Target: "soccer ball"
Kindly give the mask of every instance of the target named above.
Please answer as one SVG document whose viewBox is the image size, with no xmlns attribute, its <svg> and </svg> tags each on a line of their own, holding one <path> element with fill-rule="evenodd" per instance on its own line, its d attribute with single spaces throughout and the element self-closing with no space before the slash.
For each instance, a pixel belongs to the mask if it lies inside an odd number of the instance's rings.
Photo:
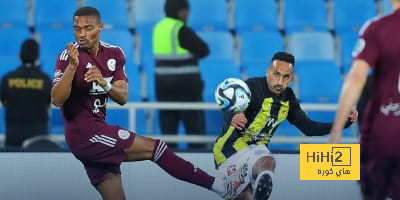
<svg viewBox="0 0 400 200">
<path fill-rule="evenodd" d="M 248 106 L 250 102 L 251 94 L 250 90 L 247 84 L 242 80 L 235 78 L 228 78 L 221 82 L 218 86 L 215 91 L 215 99 L 217 104 L 222 110 L 235 113 L 244 112 Z"/>
</svg>

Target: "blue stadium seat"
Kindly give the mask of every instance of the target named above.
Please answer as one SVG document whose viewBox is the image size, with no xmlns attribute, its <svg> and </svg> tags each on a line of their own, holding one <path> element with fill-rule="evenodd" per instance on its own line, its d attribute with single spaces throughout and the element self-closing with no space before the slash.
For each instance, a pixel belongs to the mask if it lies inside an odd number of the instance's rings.
<svg viewBox="0 0 400 200">
<path fill-rule="evenodd" d="M 215 102 L 215 98 L 214 94 L 217 87 L 219 83 L 221 83 L 224 79 L 229 78 L 239 78 L 241 77 L 239 68 L 236 65 L 224 63 L 220 63 L 210 63 L 204 64 L 200 63 L 200 69 L 203 80 L 205 84 L 203 94 L 203 98 L 205 102 Z M 205 110 L 206 122 L 206 134 L 211 135 L 220 134 L 223 121 L 223 118 L 220 111 L 210 110 Z"/>
<path fill-rule="evenodd" d="M 333 63 L 325 63 L 323 67 L 320 63 L 316 62 L 314 63 L 310 62 L 306 63 L 302 62 L 298 62 L 295 68 L 295 71 L 298 78 L 299 88 L 299 92 L 298 97 L 301 103 L 310 103 L 319 104 L 330 103 L 334 104 L 338 102 L 338 100 L 343 81 L 341 72 L 339 67 Z M 328 122 L 332 122 L 334 119 L 335 111 L 308 111 L 307 113 L 310 118 L 317 121 Z"/>
<path fill-rule="evenodd" d="M 146 32 L 151 31 L 154 25 L 165 16 L 164 11 L 164 4 L 165 0 L 134 0 L 134 12 L 133 10 L 134 16 L 134 26 L 136 31 L 139 32 L 145 31 Z"/>
<path fill-rule="evenodd" d="M 39 0 L 35 0 L 35 8 L 34 12 L 35 20 L 34 25 L 37 31 L 41 31 L 47 29 L 67 29 L 71 31 L 73 26 L 73 21 L 72 17 L 78 6 L 76 1 L 66 0 L 49 1 Z"/>
<path fill-rule="evenodd" d="M 234 21 L 234 28 L 238 34 L 249 31 L 278 31 L 278 14 L 277 5 L 275 0 L 254 0 L 250 2 L 247 0 L 235 0 Z"/>
<path fill-rule="evenodd" d="M 338 35 L 344 32 L 348 32 L 352 31 L 357 33 L 365 21 L 377 15 L 377 11 L 374 0 L 354 0 L 350 1 L 344 0 L 332 0 L 334 7 L 333 13 L 334 25 L 334 29 Z M 363 12 L 356 12 L 361 11 Z"/>
<path fill-rule="evenodd" d="M 283 38 L 278 31 L 274 32 L 246 32 L 240 35 L 241 42 L 240 43 L 240 54 L 241 66 L 243 67 L 243 71 L 248 77 L 261 76 L 265 75 L 265 71 L 268 65 L 270 60 L 274 54 L 278 51 L 284 51 L 284 42 Z"/>
<path fill-rule="evenodd" d="M 292 32 L 307 31 L 328 31 L 328 22 L 327 11 L 325 1 L 321 0 L 313 1 L 286 0 L 285 0 L 284 1 L 285 8 L 284 11 L 284 28 L 287 34 L 291 34 Z"/>
<path fill-rule="evenodd" d="M 391 0 L 379 0 L 378 3 L 379 3 L 381 7 L 380 12 L 380 14 L 388 14 L 392 12 L 393 11 L 392 7 Z"/>
<path fill-rule="evenodd" d="M 60 109 L 58 108 L 54 108 L 56 109 L 51 109 L 49 117 L 50 119 L 50 134 L 58 135 L 59 134 L 64 134 L 64 124 L 62 116 L 62 113 Z"/>
<path fill-rule="evenodd" d="M 224 32 L 217 31 L 213 32 L 198 32 L 199 36 L 209 45 L 210 51 L 210 55 L 204 59 L 200 60 L 199 64 L 202 77 L 205 82 L 205 89 L 203 95 L 205 101 L 210 101 L 214 102 L 214 91 L 219 82 L 222 82 L 225 78 L 232 77 L 240 78 L 240 72 L 239 67 L 235 65 L 234 56 L 234 43 L 233 38 L 229 32 Z"/>
<path fill-rule="evenodd" d="M 227 4 L 225 0 L 189 0 L 190 4 L 190 11 L 188 23 L 190 27 L 191 27 L 196 31 L 225 31 L 229 30 L 228 23 L 228 11 Z"/>
<path fill-rule="evenodd" d="M 52 77 L 54 72 L 54 69 L 58 54 L 62 52 L 66 47 L 69 42 L 73 42 L 75 41 L 72 29 L 44 29 L 39 32 L 41 38 L 40 43 L 40 54 L 42 69 L 48 74 Z"/>
<path fill-rule="evenodd" d="M 323 65 L 319 62 L 297 62 L 295 69 L 295 73 L 298 77 L 299 89 L 298 99 L 303 103 L 337 103 L 342 84 L 342 76 L 339 67 L 334 63 L 328 62 Z"/>
<path fill-rule="evenodd" d="M 0 79 L 7 73 L 18 68 L 21 64 L 21 62 L 19 58 L 17 57 L 13 57 L 15 58 L 2 58 L 0 59 L 1 65 L 0 75 Z"/>
<path fill-rule="evenodd" d="M 25 40 L 31 37 L 30 33 L 29 33 L 28 29 L 14 28 L 12 29 L 0 29 L 0 44 L 1 42 L 0 49 L 0 59 L 18 59 L 19 61 L 19 54 L 21 46 L 24 41 Z"/>
<path fill-rule="evenodd" d="M 134 62 L 134 39 L 130 32 L 126 29 L 127 30 L 118 30 L 104 29 L 101 33 L 101 41 L 102 41 L 109 44 L 114 45 L 121 47 L 125 54 L 127 60 L 127 64 L 129 62 Z"/>
<path fill-rule="evenodd" d="M 83 4 L 88 6 L 92 6 L 98 9 L 101 14 L 102 22 L 104 26 L 105 29 L 128 30 L 128 10 L 127 1 L 125 0 L 115 0 L 111 1 L 107 0 L 83 0 Z"/>
<path fill-rule="evenodd" d="M 328 61 L 335 62 L 336 58 L 335 44 L 333 36 L 328 32 L 297 32 L 292 34 L 289 38 L 289 50 L 295 57 L 297 61 Z"/>
<path fill-rule="evenodd" d="M 239 69 L 236 65 L 217 63 L 209 63 L 205 65 L 205 64 L 200 63 L 200 69 L 203 80 L 205 84 L 205 86 L 203 94 L 204 101 L 209 102 L 215 102 L 214 92 L 220 82 L 221 83 L 224 79 L 229 78 L 241 78 L 240 70 Z"/>
<path fill-rule="evenodd" d="M 27 29 L 28 27 L 28 14 L 27 1 L 25 0 L 15 0 L 11 1 L 7 0 L 0 0 L 0 29 L 11 29 L 15 28 L 20 29 Z"/>
<path fill-rule="evenodd" d="M 358 37 L 358 34 L 355 32 L 345 32 L 347 33 L 342 33 L 342 34 L 338 36 L 340 41 L 341 49 L 341 62 L 342 72 L 345 74 L 347 74 L 351 66 L 353 58 L 352 53 Z"/>
<path fill-rule="evenodd" d="M 227 31 L 215 31 L 211 32 L 205 31 L 200 31 L 202 32 L 198 32 L 199 37 L 203 39 L 208 45 L 210 50 L 210 55 L 200 61 L 204 64 L 209 62 L 213 63 L 217 62 L 230 63 L 234 63 L 235 56 L 234 41 L 234 40 L 231 34 Z"/>
<path fill-rule="evenodd" d="M 210 55 L 204 59 L 199 62 L 200 70 L 204 84 L 203 98 L 205 102 L 215 102 L 214 92 L 219 83 L 223 81 L 224 79 L 233 77 L 234 78 L 241 78 L 240 70 L 238 66 L 234 63 L 234 43 L 233 38 L 229 32 L 213 31 L 215 32 L 198 32 L 199 36 L 209 45 L 210 51 Z M 205 110 L 206 122 L 206 134 L 211 135 L 220 134 L 223 121 L 222 115 L 219 111 L 211 110 Z"/>
<path fill-rule="evenodd" d="M 129 94 L 128 98 L 129 102 L 140 102 L 142 99 L 141 91 L 142 89 L 142 85 L 140 77 L 139 68 L 138 66 L 131 62 L 126 64 L 126 73 L 128 78 L 129 84 Z"/>
<path fill-rule="evenodd" d="M 138 33 L 139 37 L 140 35 L 140 40 L 138 40 L 139 50 L 137 51 L 139 54 L 139 65 L 141 65 L 143 71 L 142 72 L 142 76 L 143 90 L 146 91 L 145 98 L 150 101 L 156 101 L 155 92 L 155 82 L 154 78 L 155 74 L 155 61 L 153 56 L 152 39 L 152 32 L 153 31 L 149 30 L 146 31 L 142 29 L 142 32 Z"/>
</svg>

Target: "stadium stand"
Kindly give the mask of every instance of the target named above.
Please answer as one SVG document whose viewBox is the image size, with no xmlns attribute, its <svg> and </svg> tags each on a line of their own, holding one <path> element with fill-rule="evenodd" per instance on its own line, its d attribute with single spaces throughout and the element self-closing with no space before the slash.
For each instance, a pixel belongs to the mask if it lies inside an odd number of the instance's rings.
<svg viewBox="0 0 400 200">
<path fill-rule="evenodd" d="M 96 7 L 100 11 L 102 19 L 102 22 L 104 26 L 104 29 L 127 30 L 129 29 L 128 22 L 128 10 L 127 1 L 125 0 L 115 0 L 111 1 L 107 0 L 83 0 L 83 5 L 86 5 Z"/>
<path fill-rule="evenodd" d="M 250 2 L 246 0 L 234 0 L 235 9 L 234 12 L 234 28 L 239 35 L 244 32 L 263 31 L 270 31 L 274 32 L 279 30 L 278 23 L 278 8 L 275 0 L 254 0 Z"/>
<path fill-rule="evenodd" d="M 352 52 L 355 45 L 358 37 L 358 33 L 354 32 L 345 32 L 347 33 L 342 33 L 342 34 L 338 36 L 338 38 L 340 42 L 340 51 L 341 60 L 340 58 L 342 71 L 343 74 L 347 74 L 351 66 L 352 60 Z"/>
<path fill-rule="evenodd" d="M 383 14 L 387 14 L 391 12 L 392 12 L 391 2 L 390 1 L 392 0 L 378 0 L 378 7 L 379 13 Z"/>
<path fill-rule="evenodd" d="M 320 0 L 314 1 L 308 1 L 288 0 L 284 0 L 284 29 L 286 33 L 290 35 L 292 32 L 307 31 L 329 31 L 328 24 L 328 16 L 325 1 Z"/>
<path fill-rule="evenodd" d="M 39 40 L 40 48 L 40 53 L 41 65 L 42 69 L 52 77 L 53 75 L 55 65 L 58 54 L 62 52 L 66 47 L 67 43 L 75 41 L 72 28 L 64 28 L 62 29 L 41 29 L 38 33 L 40 36 L 40 42 Z"/>
<path fill-rule="evenodd" d="M 78 7 L 77 1 L 63 0 L 52 1 L 34 0 L 34 26 L 36 31 L 40 31 L 50 29 L 67 29 L 71 31 L 72 25 L 73 27 L 72 20 L 72 15 Z"/>
<path fill-rule="evenodd" d="M 166 0 L 133 0 L 134 2 L 133 6 L 134 26 L 135 32 L 145 34 L 151 33 L 152 28 L 158 21 L 164 17 L 164 1 Z"/>
<path fill-rule="evenodd" d="M 188 22 L 189 26 L 196 31 L 229 31 L 228 20 L 228 10 L 227 5 L 225 0 L 189 0 L 190 6 L 190 16 Z"/>
<path fill-rule="evenodd" d="M 377 9 L 373 0 L 354 0 L 350 1 L 342 0 L 332 0 L 333 6 L 334 6 L 333 13 L 334 29 L 336 33 L 340 35 L 347 32 L 358 32 L 361 27 L 366 20 L 373 17 L 377 15 Z M 363 12 L 357 12 L 357 10 L 361 11 Z"/>
<path fill-rule="evenodd" d="M 30 38 L 31 36 L 27 28 L 14 28 L 10 29 L 0 29 L 0 43 L 1 41 L 0 50 L 0 59 L 15 59 L 19 60 L 19 56 L 20 46 L 24 40 Z"/>
<path fill-rule="evenodd" d="M 246 77 L 262 76 L 265 75 L 265 70 L 268 65 L 271 58 L 276 51 L 284 51 L 285 48 L 283 36 L 278 31 L 270 32 L 258 31 L 260 32 L 245 32 L 239 35 L 240 39 L 239 47 L 240 55 L 240 59 L 239 63 L 243 70 L 243 76 Z"/>
<path fill-rule="evenodd" d="M 389 0 L 356 0 L 352 1 L 336 0 L 319 0 L 309 1 L 287 0 L 255 0 L 250 2 L 243 0 L 190 0 L 191 10 L 189 23 L 209 45 L 212 54 L 200 62 L 200 69 L 205 82 L 204 101 L 214 103 L 214 90 L 217 84 L 225 78 L 232 77 L 242 78 L 263 75 L 270 58 L 274 52 L 283 50 L 291 52 L 296 56 L 297 64 L 295 70 L 296 76 L 295 89 L 303 103 L 336 103 L 342 78 L 348 71 L 352 60 L 351 52 L 357 37 L 356 33 L 365 20 L 377 14 L 390 13 Z M 152 55 L 151 34 L 153 25 L 164 17 L 163 6 L 165 0 L 120 0 L 116 1 L 94 0 L 64 0 L 54 1 L 32 0 L 16 0 L 12 1 L 0 0 L 0 28 L 0 60 L 4 65 L 0 71 L 0 76 L 19 65 L 18 54 L 20 42 L 32 35 L 29 31 L 29 21 L 34 21 L 33 25 L 39 38 L 41 50 L 41 63 L 44 70 L 52 76 L 56 55 L 64 48 L 66 43 L 73 40 L 71 15 L 79 6 L 90 5 L 98 7 L 101 11 L 105 29 L 102 34 L 102 40 L 122 47 L 127 57 L 126 69 L 130 82 L 130 93 L 129 102 L 156 101 L 154 93 L 154 60 Z M 157 113 L 144 109 L 136 111 L 137 132 L 141 134 L 150 134 L 160 132 L 157 128 Z M 207 122 L 207 134 L 212 135 L 219 134 L 222 121 L 219 111 L 207 110 L 206 114 Z M 129 114 L 126 109 L 113 108 L 108 113 L 107 120 L 111 123 L 119 124 L 125 127 L 131 127 L 128 120 Z M 51 133 L 63 133 L 63 125 L 60 112 L 52 110 L 51 124 Z M 279 127 L 277 134 L 282 133 L 288 136 L 300 136 L 300 132 L 286 122 Z M 320 113 L 311 113 L 312 118 L 332 118 L 333 112 L 327 117 Z M 0 123 L 0 133 L 4 133 L 4 123 Z M 297 148 L 297 146 L 280 146 L 279 148 Z M 316 82 L 320 83 L 318 88 L 314 87 Z M 308 96 L 311 91 L 315 96 Z M 360 9 L 364 12 L 354 12 Z M 229 31 L 237 34 L 232 35 Z"/>
<path fill-rule="evenodd" d="M 319 61 L 336 62 L 336 57 L 335 42 L 333 36 L 328 32 L 294 32 L 289 37 L 288 46 L 289 51 L 295 56 L 297 61 L 312 61 L 314 62 Z"/>
<path fill-rule="evenodd" d="M 5 0 L 1 0 L 0 3 L 0 29 L 27 29 L 28 27 L 28 12 L 27 1 L 25 0 L 17 0 L 11 1 Z M 9 13 L 18 13 L 13 15 Z"/>
</svg>

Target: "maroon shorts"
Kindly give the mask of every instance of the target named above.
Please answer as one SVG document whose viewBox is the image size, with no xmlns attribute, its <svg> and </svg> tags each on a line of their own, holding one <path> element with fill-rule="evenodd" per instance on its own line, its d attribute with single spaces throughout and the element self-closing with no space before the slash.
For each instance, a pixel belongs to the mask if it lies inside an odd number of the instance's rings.
<svg viewBox="0 0 400 200">
<path fill-rule="evenodd" d="M 127 159 L 127 155 L 124 150 L 132 145 L 136 134 L 118 126 L 102 125 L 88 128 L 86 133 L 70 133 L 66 135 L 66 138 L 71 151 L 74 155 L 76 157 L 83 163 L 92 185 L 96 186 L 104 181 L 104 176 L 106 172 L 121 173 L 120 166 L 121 163 Z"/>
<path fill-rule="evenodd" d="M 365 157 L 361 159 L 360 184 L 362 193 L 369 197 L 381 198 L 384 197 L 390 197 L 394 200 L 400 200 L 400 158 L 383 158 Z"/>
</svg>

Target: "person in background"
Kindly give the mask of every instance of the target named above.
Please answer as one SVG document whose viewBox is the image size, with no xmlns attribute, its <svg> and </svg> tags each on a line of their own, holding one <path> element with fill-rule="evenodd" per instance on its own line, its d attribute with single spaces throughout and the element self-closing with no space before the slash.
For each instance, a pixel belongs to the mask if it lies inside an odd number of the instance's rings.
<svg viewBox="0 0 400 200">
<path fill-rule="evenodd" d="M 36 63 L 39 57 L 39 44 L 33 39 L 28 39 L 23 42 L 20 52 L 20 59 L 22 63 L 17 69 L 6 74 L 1 81 L 1 101 L 6 110 L 5 117 L 6 130 L 5 147 L 8 148 L 20 148 L 22 144 L 26 139 L 39 135 L 49 135 L 49 119 L 50 97 L 51 81 L 49 76 L 42 71 Z"/>
<path fill-rule="evenodd" d="M 210 53 L 207 44 L 200 38 L 196 34 L 191 28 L 186 25 L 189 15 L 189 4 L 188 0 L 166 0 L 164 9 L 166 17 L 157 23 L 153 30 L 153 52 L 156 64 L 155 75 L 156 99 L 161 102 L 203 102 L 202 94 L 204 86 L 198 65 L 198 60 L 205 57 Z M 182 120 L 187 134 L 192 135 L 205 135 L 205 126 L 204 111 L 200 110 L 160 110 L 160 125 L 162 134 L 177 134 L 179 122 Z M 189 144 L 189 148 L 204 148 L 206 145 L 196 144 Z M 174 144 L 168 144 L 172 147 L 176 147 Z"/>
<path fill-rule="evenodd" d="M 342 87 L 340 98 L 335 120 L 328 143 L 339 143 L 342 136 L 342 130 L 346 120 L 346 113 L 350 111 L 357 102 L 366 83 L 369 72 L 373 69 L 371 94 L 365 110 L 363 116 L 360 132 L 360 148 L 361 152 L 360 159 L 360 186 L 363 199 L 371 199 L 376 200 L 385 199 L 389 197 L 394 200 L 400 200 L 400 96 L 400 23 L 400 0 L 391 0 L 393 8 L 393 12 L 383 16 L 376 17 L 366 22 L 360 31 L 360 35 L 354 50 L 354 57 L 351 69 Z"/>
</svg>

